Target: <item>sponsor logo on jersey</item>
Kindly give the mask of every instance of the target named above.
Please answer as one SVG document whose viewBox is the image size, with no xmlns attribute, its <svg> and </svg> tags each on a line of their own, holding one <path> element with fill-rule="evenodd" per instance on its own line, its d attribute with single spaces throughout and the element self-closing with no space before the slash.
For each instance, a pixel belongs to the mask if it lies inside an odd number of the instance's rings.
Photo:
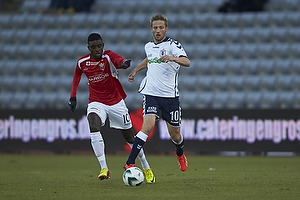
<svg viewBox="0 0 300 200">
<path fill-rule="evenodd" d="M 90 66 L 91 65 L 90 61 L 87 61 L 86 64 L 86 66 Z"/>
<path fill-rule="evenodd" d="M 108 77 L 110 75 L 107 73 L 103 74 L 97 74 L 88 78 L 89 82 L 93 82 L 93 83 L 101 81 Z"/>
<path fill-rule="evenodd" d="M 153 107 L 148 107 L 147 110 L 147 112 L 150 112 L 157 113 L 156 107 L 152 106 Z"/>
<path fill-rule="evenodd" d="M 156 56 L 155 58 L 148 60 L 149 65 L 150 64 L 155 63 L 162 63 L 163 62 L 162 59 L 158 59 Z"/>
</svg>

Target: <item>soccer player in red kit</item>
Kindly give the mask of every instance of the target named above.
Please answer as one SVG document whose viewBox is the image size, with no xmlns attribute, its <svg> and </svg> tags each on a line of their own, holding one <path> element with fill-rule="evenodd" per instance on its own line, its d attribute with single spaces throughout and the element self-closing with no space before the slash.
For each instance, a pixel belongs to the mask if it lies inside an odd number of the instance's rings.
<svg viewBox="0 0 300 200">
<path fill-rule="evenodd" d="M 111 176 L 107 166 L 105 155 L 105 145 L 100 130 L 105 124 L 106 119 L 108 118 L 110 122 L 110 127 L 120 130 L 124 138 L 131 147 L 134 141 L 134 132 L 128 111 L 128 109 L 124 101 L 126 95 L 120 82 L 118 79 L 118 69 L 125 69 L 130 67 L 130 60 L 127 60 L 110 50 L 104 50 L 104 45 L 102 37 L 97 33 L 91 33 L 88 37 L 88 48 L 90 53 L 78 59 L 76 68 L 74 74 L 72 86 L 69 103 L 70 108 L 74 112 L 77 104 L 76 97 L 77 89 L 83 73 L 85 74 L 88 80 L 89 94 L 89 101 L 87 109 L 87 117 L 89 125 L 91 138 L 91 145 L 101 167 L 100 173 L 97 177 L 101 180 L 110 178 Z M 143 151 L 138 156 L 140 160 L 146 177 L 147 182 L 151 183 L 155 182 L 155 178 Z"/>
</svg>

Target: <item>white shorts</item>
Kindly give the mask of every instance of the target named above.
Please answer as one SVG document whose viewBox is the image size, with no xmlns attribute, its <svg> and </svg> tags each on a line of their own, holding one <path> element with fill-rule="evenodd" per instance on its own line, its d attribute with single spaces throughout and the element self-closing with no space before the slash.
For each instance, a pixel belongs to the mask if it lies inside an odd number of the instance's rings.
<svg viewBox="0 0 300 200">
<path fill-rule="evenodd" d="M 132 126 L 131 120 L 128 111 L 128 109 L 125 104 L 124 100 L 121 100 L 120 102 L 114 105 L 110 106 L 97 102 L 92 102 L 88 104 L 87 111 L 87 115 L 90 113 L 95 113 L 100 117 L 102 124 L 100 125 L 104 127 L 106 119 L 109 118 L 110 127 L 112 128 L 119 129 L 130 129 Z"/>
</svg>

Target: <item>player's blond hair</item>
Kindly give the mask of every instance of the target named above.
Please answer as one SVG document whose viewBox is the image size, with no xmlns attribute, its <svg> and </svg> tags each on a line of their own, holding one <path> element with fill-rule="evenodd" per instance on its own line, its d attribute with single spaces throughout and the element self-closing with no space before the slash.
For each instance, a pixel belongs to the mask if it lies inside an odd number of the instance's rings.
<svg viewBox="0 0 300 200">
<path fill-rule="evenodd" d="M 167 17 L 161 14 L 157 14 L 153 16 L 150 20 L 150 25 L 152 28 L 153 22 L 153 21 L 160 20 L 164 21 L 165 23 L 166 28 L 168 25 L 168 21 Z"/>
</svg>

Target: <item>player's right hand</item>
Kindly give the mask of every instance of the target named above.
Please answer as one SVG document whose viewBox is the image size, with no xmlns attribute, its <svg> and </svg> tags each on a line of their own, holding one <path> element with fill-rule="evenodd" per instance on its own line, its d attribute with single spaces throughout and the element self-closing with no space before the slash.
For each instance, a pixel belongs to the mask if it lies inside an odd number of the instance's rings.
<svg viewBox="0 0 300 200">
<path fill-rule="evenodd" d="M 77 102 L 76 97 L 70 97 L 68 104 L 70 107 L 72 112 L 74 112 L 76 108 Z"/>
<path fill-rule="evenodd" d="M 133 71 L 128 75 L 128 80 L 129 82 L 133 82 L 134 81 L 134 77 L 136 73 Z"/>
</svg>

